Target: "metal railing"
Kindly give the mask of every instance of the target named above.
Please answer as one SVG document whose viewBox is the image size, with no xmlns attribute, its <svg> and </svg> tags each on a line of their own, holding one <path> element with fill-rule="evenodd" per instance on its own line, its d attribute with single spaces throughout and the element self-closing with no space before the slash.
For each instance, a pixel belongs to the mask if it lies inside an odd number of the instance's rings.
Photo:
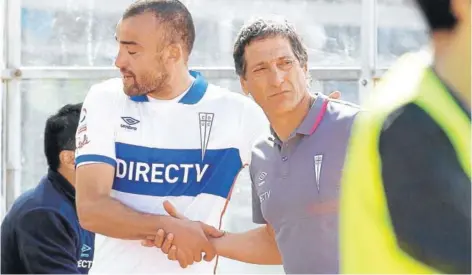
<svg viewBox="0 0 472 275">
<path fill-rule="evenodd" d="M 0 107 L 0 149 L 1 209 L 2 218 L 8 206 L 21 194 L 22 148 L 21 138 L 22 110 L 20 87 L 20 81 L 31 79 L 102 79 L 119 76 L 118 71 L 112 67 L 22 67 L 21 62 L 21 1 L 15 0 L 0 0 L 0 37 L 6 39 L 0 39 L 0 68 L 0 98 L 1 102 Z M 361 101 L 367 94 L 372 85 L 372 79 L 381 75 L 385 69 L 375 70 L 376 66 L 375 61 L 377 41 L 377 34 L 376 0 L 362 0 L 361 43 L 361 63 L 359 67 L 311 67 L 309 70 L 312 77 L 317 80 L 359 81 L 359 97 Z M 209 79 L 230 78 L 235 78 L 234 68 L 229 67 L 203 67 L 199 68 L 191 68 L 199 71 Z"/>
</svg>

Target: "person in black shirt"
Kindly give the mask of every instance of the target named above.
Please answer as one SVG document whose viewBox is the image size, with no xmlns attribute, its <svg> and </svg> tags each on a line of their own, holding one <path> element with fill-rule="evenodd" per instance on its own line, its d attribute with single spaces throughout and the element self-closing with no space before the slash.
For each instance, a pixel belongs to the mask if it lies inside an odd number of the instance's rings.
<svg viewBox="0 0 472 275">
<path fill-rule="evenodd" d="M 471 180 L 459 163 L 459 159 L 450 138 L 432 117 L 416 104 L 410 103 L 392 113 L 386 121 L 378 143 L 382 166 L 382 175 L 385 192 L 392 222 L 400 247 L 412 257 L 444 273 L 471 273 Z M 459 108 L 470 121 L 471 115 L 470 103 L 471 99 L 471 16 L 471 0 L 416 0 L 429 26 L 434 50 L 432 69 L 439 80 L 447 89 Z"/>
<path fill-rule="evenodd" d="M 42 273 L 57 274 L 87 274 L 93 262 L 94 242 L 94 234 L 81 228 L 77 216 L 75 204 L 75 135 L 77 130 L 82 104 L 63 106 L 58 112 L 47 120 L 45 128 L 44 141 L 45 154 L 49 168 L 46 176 L 43 177 L 35 188 L 24 193 L 15 201 L 3 221 L 1 227 L 1 274 L 38 274 Z M 77 131 L 86 131 L 86 125 Z"/>
<path fill-rule="evenodd" d="M 471 274 L 471 124 L 471 0 L 415 0 L 429 25 L 432 50 L 406 54 L 395 63 L 383 77 L 370 98 L 364 105 L 365 112 L 357 116 L 343 172 L 340 209 L 341 263 L 343 273 L 379 274 L 383 273 L 396 274 L 422 273 Z"/>
</svg>

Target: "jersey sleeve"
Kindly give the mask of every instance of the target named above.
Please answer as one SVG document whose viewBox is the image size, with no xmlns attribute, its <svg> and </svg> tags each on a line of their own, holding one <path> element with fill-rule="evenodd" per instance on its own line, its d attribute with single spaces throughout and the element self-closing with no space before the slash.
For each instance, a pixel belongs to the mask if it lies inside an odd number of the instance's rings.
<svg viewBox="0 0 472 275">
<path fill-rule="evenodd" d="M 261 137 L 270 133 L 269 123 L 264 113 L 260 107 L 256 103 L 251 100 L 248 100 L 245 106 L 242 116 L 241 126 L 240 133 L 242 134 L 241 139 L 241 143 L 240 152 L 242 161 L 244 166 L 250 164 L 251 160 L 252 149 L 257 140 Z"/>
<path fill-rule="evenodd" d="M 116 99 L 110 92 L 104 83 L 92 86 L 84 101 L 78 128 L 76 134 L 76 167 L 83 165 L 93 163 L 106 163 L 115 166 L 116 162 L 115 151 L 115 130 L 113 121 L 116 119 L 115 111 L 116 107 Z"/>
<path fill-rule="evenodd" d="M 259 224 L 267 224 L 266 220 L 264 218 L 262 213 L 261 204 L 257 191 L 254 178 L 254 174 L 252 165 L 249 165 L 249 172 L 251 181 L 252 209 L 252 218 L 254 223 Z"/>
</svg>

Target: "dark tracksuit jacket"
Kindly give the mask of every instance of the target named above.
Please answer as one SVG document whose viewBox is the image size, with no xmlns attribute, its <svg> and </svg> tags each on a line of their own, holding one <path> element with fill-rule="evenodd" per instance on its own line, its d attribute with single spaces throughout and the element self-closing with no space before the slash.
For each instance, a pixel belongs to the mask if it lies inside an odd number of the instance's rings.
<svg viewBox="0 0 472 275">
<path fill-rule="evenodd" d="M 75 188 L 59 173 L 49 170 L 47 175 L 41 179 L 39 185 L 21 195 L 14 203 L 11 209 L 5 217 L 1 226 L 1 274 L 84 274 L 88 273 L 93 261 L 94 243 L 94 234 L 82 228 L 79 223 L 75 205 Z"/>
</svg>

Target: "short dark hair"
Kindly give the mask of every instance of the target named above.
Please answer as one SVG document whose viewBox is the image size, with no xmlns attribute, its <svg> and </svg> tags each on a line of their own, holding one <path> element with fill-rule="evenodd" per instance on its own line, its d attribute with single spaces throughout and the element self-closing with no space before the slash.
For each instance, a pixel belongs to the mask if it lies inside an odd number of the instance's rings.
<svg viewBox="0 0 472 275">
<path fill-rule="evenodd" d="M 440 30 L 451 30 L 456 26 L 457 20 L 452 11 L 451 2 L 450 0 L 416 0 L 416 2 L 423 14 L 425 18 L 429 28 L 432 32 Z"/>
<path fill-rule="evenodd" d="M 127 18 L 143 14 L 143 13 L 150 12 L 166 27 L 166 36 L 169 40 L 169 42 L 174 43 L 180 40 L 183 44 L 189 55 L 192 51 L 195 39 L 195 28 L 192 16 L 184 4 L 177 0 L 139 0 L 130 5 L 123 14 L 122 18 L 123 20 Z"/>
<path fill-rule="evenodd" d="M 246 46 L 255 41 L 271 37 L 281 36 L 289 40 L 293 52 L 302 67 L 307 64 L 308 58 L 307 50 L 300 37 L 296 31 L 294 26 L 285 20 L 265 19 L 257 19 L 251 22 L 250 22 L 242 27 L 237 36 L 233 49 L 233 58 L 234 60 L 236 73 L 240 76 L 245 76 L 246 64 L 244 55 Z"/>
<path fill-rule="evenodd" d="M 68 104 L 64 106 L 55 114 L 49 117 L 47 120 L 44 132 L 44 150 L 48 165 L 51 170 L 55 171 L 59 168 L 60 164 L 59 154 L 64 150 L 75 150 L 75 135 L 79 123 L 81 108 L 82 110 L 82 103 L 77 104 Z"/>
</svg>

